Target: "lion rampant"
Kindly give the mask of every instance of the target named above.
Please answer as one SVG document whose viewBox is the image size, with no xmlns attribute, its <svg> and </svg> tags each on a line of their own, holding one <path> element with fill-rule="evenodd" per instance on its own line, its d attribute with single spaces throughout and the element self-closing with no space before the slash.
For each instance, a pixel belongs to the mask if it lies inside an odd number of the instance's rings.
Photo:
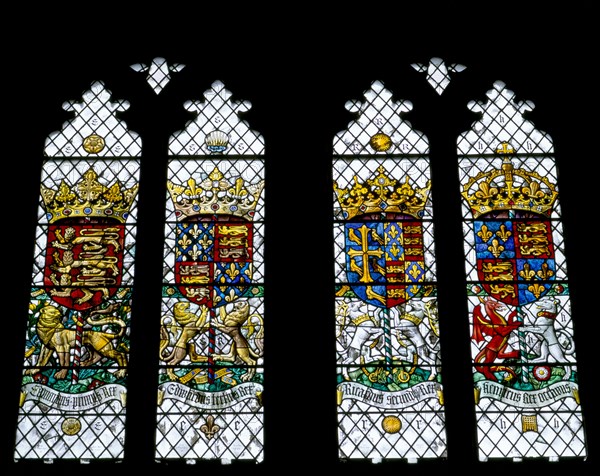
<svg viewBox="0 0 600 476">
<path fill-rule="evenodd" d="M 194 344 L 190 341 L 198 334 L 207 331 L 206 321 L 209 307 L 203 306 L 200 316 L 190 311 L 190 302 L 182 301 L 176 303 L 173 307 L 173 318 L 176 322 L 172 325 L 170 319 L 167 315 L 162 319 L 160 350 L 160 357 L 167 365 L 177 365 L 189 354 L 191 362 L 206 362 L 207 358 L 196 353 Z M 170 341 L 170 336 L 167 327 L 168 323 L 172 332 L 180 329 L 181 331 L 173 348 L 170 352 L 167 351 Z"/>
<path fill-rule="evenodd" d="M 257 313 L 250 316 L 250 307 L 248 301 L 239 301 L 233 304 L 233 311 L 227 312 L 224 306 L 220 308 L 220 318 L 221 322 L 217 322 L 216 327 L 233 339 L 229 353 L 225 355 L 215 355 L 214 359 L 230 362 L 240 361 L 248 365 L 246 373 L 241 376 L 241 380 L 245 382 L 250 381 L 254 376 L 256 372 L 255 366 L 262 353 L 263 337 L 263 330 L 262 321 Z M 250 329 L 249 336 L 254 332 L 254 325 L 248 324 L 251 317 L 256 317 L 261 321 L 260 326 L 254 339 L 259 351 L 255 352 L 251 347 L 246 336 L 242 332 L 242 328 L 245 324 Z"/>
<path fill-rule="evenodd" d="M 242 381 L 250 381 L 254 376 L 256 371 L 255 366 L 262 353 L 263 339 L 264 334 L 261 317 L 257 314 L 250 314 L 250 304 L 246 301 L 240 301 L 233 304 L 233 309 L 228 312 L 225 305 L 220 307 L 218 317 L 212 325 L 217 329 L 230 337 L 231 341 L 230 351 L 226 354 L 216 354 L 211 357 L 215 360 L 248 364 L 247 372 L 241 376 Z M 170 367 L 165 371 L 173 381 L 178 379 L 173 367 L 180 364 L 187 356 L 192 363 L 203 362 L 208 362 L 208 356 L 197 354 L 194 338 L 208 331 L 210 326 L 207 322 L 209 310 L 208 306 L 203 306 L 199 315 L 190 310 L 190 303 L 186 301 L 179 301 L 173 307 L 173 316 L 163 316 L 161 329 L 160 358 Z M 251 335 L 258 351 L 253 350 L 248 341 Z M 259 322 L 258 330 L 252 321 L 255 317 Z M 243 328 L 249 329 L 247 333 L 242 332 Z M 171 345 L 173 350 L 168 350 Z"/>
</svg>

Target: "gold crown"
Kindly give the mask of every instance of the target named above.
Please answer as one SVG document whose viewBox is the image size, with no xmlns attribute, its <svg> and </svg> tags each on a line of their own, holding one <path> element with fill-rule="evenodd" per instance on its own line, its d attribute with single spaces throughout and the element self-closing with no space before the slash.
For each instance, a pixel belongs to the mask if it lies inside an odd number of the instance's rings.
<svg viewBox="0 0 600 476">
<path fill-rule="evenodd" d="M 192 216 L 221 214 L 237 216 L 252 220 L 260 196 L 264 187 L 264 179 L 254 184 L 246 184 L 243 178 L 237 177 L 234 184 L 225 179 L 223 174 L 216 166 L 206 179 L 198 184 L 194 178 L 188 179 L 187 184 L 176 184 L 170 181 L 167 182 L 167 187 L 174 205 L 176 216 L 193 217 Z"/>
<path fill-rule="evenodd" d="M 122 223 L 126 221 L 138 190 L 138 183 L 128 189 L 123 188 L 117 179 L 113 184 L 106 186 L 98 181 L 98 173 L 91 167 L 81 177 L 80 181 L 73 186 L 69 186 L 63 179 L 56 191 L 41 184 L 41 195 L 49 222 L 52 223 L 58 220 L 68 218 L 112 218 Z"/>
<path fill-rule="evenodd" d="M 467 201 L 475 218 L 492 211 L 503 210 L 519 210 L 532 212 L 549 216 L 558 195 L 554 184 L 536 172 L 519 169 L 515 169 L 509 157 L 505 156 L 501 167 L 488 171 L 483 171 L 474 176 L 464 185 L 462 195 Z M 495 152 L 505 154 L 511 154 L 515 152 L 508 143 L 503 143 Z"/>
<path fill-rule="evenodd" d="M 422 218 L 424 209 L 427 203 L 430 187 L 430 181 L 424 188 L 412 187 L 409 183 L 409 176 L 402 184 L 386 175 L 384 166 L 380 166 L 377 170 L 377 175 L 360 184 L 358 177 L 354 176 L 354 184 L 347 188 L 339 188 L 338 184 L 334 181 L 334 189 L 345 219 L 351 219 L 358 215 L 383 212 L 388 213 L 392 212 L 408 214 L 417 218 Z"/>
</svg>

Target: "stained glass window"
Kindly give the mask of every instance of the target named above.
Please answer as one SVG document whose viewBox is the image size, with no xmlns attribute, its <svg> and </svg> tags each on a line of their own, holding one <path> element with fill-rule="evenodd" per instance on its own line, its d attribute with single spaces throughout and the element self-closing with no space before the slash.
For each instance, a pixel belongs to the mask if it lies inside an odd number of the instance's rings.
<svg viewBox="0 0 600 476">
<path fill-rule="evenodd" d="M 535 107 L 531 101 L 518 101 L 514 93 L 502 81 L 496 81 L 487 93 L 487 100 L 469 102 L 469 109 L 479 114 L 481 118 L 458 138 L 459 169 L 464 220 L 463 224 L 471 339 L 479 459 L 508 458 L 515 460 L 542 457 L 552 459 L 587 456 L 586 442 L 580 405 L 574 333 L 565 255 L 558 178 L 552 138 L 522 116 Z"/>
<path fill-rule="evenodd" d="M 432 190 L 428 138 L 401 117 L 412 110 L 412 103 L 406 100 L 393 101 L 391 92 L 378 80 L 364 94 L 364 101 L 348 101 L 345 108 L 357 116 L 347 129 L 336 134 L 333 145 L 335 280 L 335 310 L 337 349 L 337 387 L 339 459 L 370 459 L 376 462 L 387 459 L 405 459 L 412 463 L 424 458 L 443 458 L 446 454 L 443 389 L 442 385 L 432 205 Z"/>
<path fill-rule="evenodd" d="M 253 460 L 259 463 L 263 458 L 263 428 L 264 260 L 264 139 L 238 116 L 252 107 L 249 101 L 234 101 L 222 82 L 216 80 L 204 94 L 204 101 L 187 101 L 183 106 L 197 116 L 172 135 L 169 144 L 164 262 L 164 278 L 160 333 L 160 358 L 156 444 L 156 459 L 215 459 L 227 464 L 233 460 Z"/>
<path fill-rule="evenodd" d="M 66 101 L 62 107 L 76 116 L 47 137 L 44 150 L 45 158 L 42 168 L 31 293 L 26 329 L 26 343 L 14 459 L 122 460 L 124 447 L 132 284 L 133 284 L 139 161 L 141 141 L 137 133 L 130 131 L 116 113 L 129 109 L 129 102 L 122 100 L 112 101 L 110 92 L 101 81 L 96 81 L 83 94 L 82 101 Z"/>
<path fill-rule="evenodd" d="M 594 294 L 596 290 L 594 204 L 596 199 L 593 121 L 586 119 L 595 78 L 581 66 L 589 63 L 589 50 L 568 47 L 552 48 L 526 30 L 543 48 L 468 54 L 465 48 L 439 58 L 377 41 L 383 54 L 357 56 L 359 41 L 353 42 L 347 66 L 362 56 L 384 81 L 366 84 L 355 69 L 327 67 L 344 48 L 311 50 L 311 54 L 262 55 L 269 66 L 262 69 L 257 55 L 246 55 L 252 74 L 239 66 L 244 54 L 222 61 L 197 52 L 208 44 L 194 33 L 193 50 L 161 48 L 132 55 L 120 39 L 113 50 L 102 37 L 102 59 L 73 51 L 72 29 L 58 42 L 56 23 L 45 37 L 44 48 L 8 48 L 9 120 L 5 121 L 5 184 L 4 315 L 5 425 L 0 467 L 26 472 L 109 471 L 118 474 L 177 467 L 205 471 L 243 468 L 251 474 L 276 469 L 388 472 L 398 470 L 405 474 L 460 472 L 528 474 L 537 470 L 560 469 L 584 473 L 596 465 L 593 381 L 595 362 Z M 553 251 L 543 258 L 501 255 L 520 271 L 508 283 L 487 272 L 506 266 L 479 242 L 484 224 L 501 246 L 502 224 L 512 232 L 523 223 L 550 226 L 550 234 L 528 238 L 551 241 Z M 549 212 L 475 212 L 460 192 L 477 195 L 489 171 L 494 195 L 511 176 L 513 189 L 558 192 Z M 362 190 L 380 181 L 398 189 L 406 209 L 367 213 L 368 196 L 355 216 L 343 215 L 344 192 L 357 201 Z M 248 302 L 250 319 L 238 329 L 258 356 L 265 342 L 270 358 L 250 363 L 222 359 L 234 348 L 235 303 Z M 262 188 L 253 217 L 218 210 L 200 214 L 208 196 L 237 197 L 254 192 L 267 179 L 267 201 Z M 59 315 L 65 334 L 81 338 L 66 358 L 42 349 L 43 322 Z M 518 326 L 484 325 L 485 299 L 511 283 L 520 300 L 499 315 Z M 556 299 L 559 311 L 553 325 L 565 359 L 555 362 L 538 321 L 547 311 L 536 308 L 545 296 Z M 119 320 L 126 324 L 124 334 L 111 341 L 128 359 L 125 366 L 110 358 L 89 358 L 94 351 L 83 339 L 95 332 L 119 335 Z M 505 356 L 490 364 L 473 361 L 491 339 L 490 329 L 509 332 L 506 354 L 519 347 L 519 360 Z M 420 235 L 424 251 L 403 260 L 405 277 L 394 276 L 396 263 L 376 256 L 379 251 L 408 250 Z M 99 208 L 119 193 L 135 197 L 122 222 L 114 205 L 95 217 L 84 212 L 86 199 Z M 325 50 L 328 58 L 321 80 L 279 73 L 312 71 Z M 247 232 L 248 241 L 228 248 L 225 225 Z M 491 86 L 499 70 L 512 88 L 536 102 L 515 99 L 505 86 Z M 492 381 L 472 365 L 490 370 L 496 364 L 512 368 L 518 380 L 496 370 Z M 352 340 L 373 329 L 373 339 L 357 353 Z M 73 218 L 54 214 L 62 204 L 80 213 Z M 82 238 L 95 238 L 103 236 L 105 252 Z M 524 284 L 543 286 L 539 300 L 529 301 L 536 291 Z M 212 77 L 217 68 L 232 95 Z M 413 104 L 394 98 L 391 92 L 405 92 Z M 200 218 L 184 215 L 185 201 Z M 372 283 L 361 281 L 366 264 Z M 426 201 L 422 217 L 418 212 L 418 199 Z M 263 319 L 270 322 L 263 342 Z M 482 317 L 475 332 L 473 316 Z"/>
</svg>

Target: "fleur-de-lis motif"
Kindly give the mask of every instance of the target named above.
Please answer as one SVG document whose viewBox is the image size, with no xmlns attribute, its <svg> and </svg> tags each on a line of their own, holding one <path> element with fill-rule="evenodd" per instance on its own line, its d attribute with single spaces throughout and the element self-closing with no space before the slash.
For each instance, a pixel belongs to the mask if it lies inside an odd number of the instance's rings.
<svg viewBox="0 0 600 476">
<path fill-rule="evenodd" d="M 415 285 L 414 285 L 409 288 L 409 292 L 414 295 L 414 294 L 418 293 L 420 289 L 419 286 Z"/>
<path fill-rule="evenodd" d="M 412 277 L 415 279 L 421 274 L 421 271 L 419 267 L 418 268 L 416 264 L 413 264 L 413 265 L 408 272 L 411 276 Z"/>
<path fill-rule="evenodd" d="M 196 223 L 189 232 L 193 237 L 195 239 L 197 239 L 201 232 L 201 231 Z"/>
<path fill-rule="evenodd" d="M 230 289 L 229 293 L 225 297 L 226 302 L 232 302 L 237 299 L 237 296 L 233 289 Z"/>
<path fill-rule="evenodd" d="M 191 245 L 192 242 L 191 241 L 188 237 L 187 235 L 182 235 L 178 242 L 177 242 L 180 247 L 185 248 L 190 245 Z"/>
<path fill-rule="evenodd" d="M 228 276 L 233 280 L 237 276 L 241 273 L 240 272 L 236 267 L 234 263 L 230 263 L 229 268 L 225 271 Z"/>
<path fill-rule="evenodd" d="M 505 249 L 505 247 L 501 245 L 499 245 L 499 241 L 497 239 L 493 239 L 492 241 L 492 245 L 488 247 L 488 251 L 489 251 L 494 255 L 497 259 L 500 255 Z"/>
<path fill-rule="evenodd" d="M 543 263 L 540 270 L 538 270 L 537 274 L 540 279 L 547 279 L 553 276 L 554 272 L 550 269 L 549 268 L 547 263 Z"/>
<path fill-rule="evenodd" d="M 396 225 L 392 225 L 389 230 L 388 232 L 389 236 L 391 236 L 394 240 L 399 233 L 396 227 Z"/>
<path fill-rule="evenodd" d="M 393 258 L 393 259 L 397 259 L 398 255 L 401 253 L 401 249 L 397 246 L 397 243 L 394 243 L 390 249 L 389 247 L 389 252 L 392 254 Z"/>
<path fill-rule="evenodd" d="M 545 288 L 544 286 L 537 283 L 534 283 L 528 287 L 528 290 L 538 299 L 541 295 L 543 291 L 544 293 Z"/>
<path fill-rule="evenodd" d="M 520 271 L 519 274 L 524 280 L 531 280 L 535 277 L 535 273 L 534 271 L 530 269 L 530 265 L 526 262 L 523 266 L 523 270 Z"/>
<path fill-rule="evenodd" d="M 198 256 L 200 256 L 202 252 L 201 252 L 196 244 L 194 244 L 193 248 L 192 246 L 192 251 L 189 252 L 190 257 L 195 261 L 197 260 Z"/>
<path fill-rule="evenodd" d="M 199 241 L 198 239 L 198 244 L 205 250 L 213 244 L 213 240 L 210 240 L 207 235 L 203 235 L 201 239 Z"/>
<path fill-rule="evenodd" d="M 196 185 L 196 180 L 193 178 L 189 178 L 187 182 L 188 186 L 184 193 L 188 196 L 191 197 L 195 197 L 201 195 L 202 191 L 202 189 L 197 188 Z"/>
<path fill-rule="evenodd" d="M 210 414 L 206 419 L 206 423 L 201 426 L 200 430 L 205 436 L 208 440 L 212 439 L 220 430 L 220 426 L 214 423 L 214 417 Z"/>
<path fill-rule="evenodd" d="M 491 238 L 492 234 L 488 229 L 486 225 L 484 225 L 480 228 L 482 229 L 476 234 L 483 240 L 481 241 L 486 242 Z"/>
<path fill-rule="evenodd" d="M 500 237 L 505 243 L 512 234 L 509 230 L 507 230 L 505 225 L 503 223 L 500 227 L 500 231 L 499 229 L 496 233 L 496 236 Z"/>
</svg>

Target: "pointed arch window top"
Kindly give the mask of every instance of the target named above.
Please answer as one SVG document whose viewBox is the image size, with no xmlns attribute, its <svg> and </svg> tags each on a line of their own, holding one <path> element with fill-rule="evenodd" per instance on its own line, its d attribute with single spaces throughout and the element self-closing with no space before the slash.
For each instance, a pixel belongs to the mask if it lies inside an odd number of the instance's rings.
<svg viewBox="0 0 600 476">
<path fill-rule="evenodd" d="M 127 100 L 111 101 L 112 93 L 107 89 L 102 81 L 95 81 L 82 95 L 82 102 L 68 101 L 63 103 L 62 108 L 75 114 L 74 118 L 64 123 L 61 130 L 52 133 L 46 138 L 44 152 L 47 157 L 85 157 L 104 156 L 108 157 L 129 156 L 141 156 L 141 139 L 138 134 L 128 129 L 126 123 L 117 117 L 117 113 L 129 110 L 130 104 Z"/>
<path fill-rule="evenodd" d="M 394 101 L 390 92 L 381 81 L 375 81 L 371 84 L 371 88 L 364 93 L 365 101 L 352 100 L 345 103 L 345 107 L 349 112 L 357 113 L 357 119 L 349 124 L 347 129 L 338 133 L 334 139 L 334 153 L 341 155 L 404 154 L 427 154 L 429 149 L 427 137 L 419 131 L 414 130 L 409 122 L 400 117 L 413 109 L 413 104 L 407 100 Z"/>
<path fill-rule="evenodd" d="M 405 459 L 411 463 L 423 458 L 445 458 L 446 440 L 438 324 L 436 264 L 433 235 L 430 168 L 427 137 L 414 129 L 401 116 L 412 109 L 412 104 L 405 100 L 396 101 L 380 81 L 374 81 L 364 95 L 365 101 L 348 101 L 345 108 L 359 116 L 334 138 L 334 157 L 332 163 L 334 200 L 335 304 L 337 367 L 336 392 L 338 408 L 338 455 L 340 460 L 369 459 L 374 463 L 390 459 Z"/>
<path fill-rule="evenodd" d="M 171 137 L 169 143 L 169 155 L 260 155 L 264 154 L 264 139 L 261 134 L 251 129 L 246 121 L 240 119 L 239 114 L 250 110 L 252 106 L 250 101 L 230 101 L 232 94 L 221 81 L 218 80 L 212 83 L 211 88 L 204 92 L 205 101 L 189 100 L 184 103 L 184 109 L 197 114 L 195 119 L 187 123 L 185 129 L 175 132 Z"/>
<path fill-rule="evenodd" d="M 517 154 L 526 153 L 553 153 L 553 141 L 548 134 L 535 128 L 534 124 L 523 117 L 523 114 L 533 110 L 535 106 L 532 101 L 516 101 L 514 92 L 507 88 L 505 83 L 501 81 L 495 81 L 492 89 L 487 91 L 488 101 L 469 101 L 468 108 L 472 111 L 481 115 L 480 120 L 475 122 L 470 130 L 461 134 L 458 139 L 458 153 L 465 155 L 495 154 L 502 151 L 502 143 L 510 144 L 513 153 Z"/>
</svg>

